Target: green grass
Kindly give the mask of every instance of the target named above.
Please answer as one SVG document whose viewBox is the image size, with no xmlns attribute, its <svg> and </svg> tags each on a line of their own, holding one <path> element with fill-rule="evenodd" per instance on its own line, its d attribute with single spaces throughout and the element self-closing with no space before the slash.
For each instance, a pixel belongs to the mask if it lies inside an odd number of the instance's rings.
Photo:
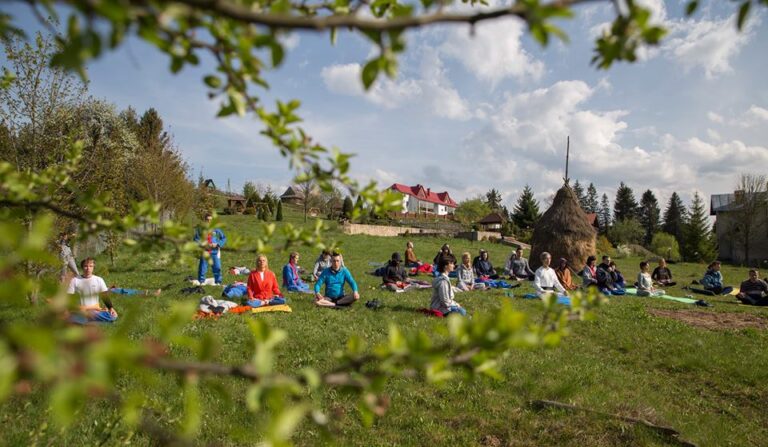
<svg viewBox="0 0 768 447">
<path fill-rule="evenodd" d="M 455 381 L 431 388 L 416 380 L 396 379 L 387 388 L 392 402 L 389 412 L 370 429 L 362 428 L 350 397 L 333 390 L 314 396 L 332 418 L 339 445 L 495 445 L 510 446 L 545 445 L 602 446 L 671 445 L 675 444 L 647 429 L 592 414 L 557 411 L 535 411 L 526 404 L 533 399 L 554 399 L 610 413 L 639 417 L 680 430 L 683 438 L 701 445 L 763 446 L 768 438 L 768 335 L 762 330 L 708 331 L 647 313 L 650 308 L 690 309 L 694 307 L 657 299 L 617 297 L 601 308 L 595 321 L 573 323 L 573 334 L 555 349 L 511 351 L 502 362 L 503 380 Z M 377 289 L 381 279 L 367 274 L 370 261 L 385 261 L 393 251 L 403 251 L 407 239 L 342 235 L 333 225 L 327 236 L 341 241 L 346 263 L 359 283 L 363 301 L 377 297 L 387 306 L 375 313 L 360 305 L 344 311 L 315 309 L 309 296 L 289 296 L 293 314 L 228 315 L 217 321 L 191 321 L 183 331 L 188 335 L 212 334 L 218 344 L 217 362 L 240 364 L 248 360 L 253 346 L 245 318 L 262 318 L 290 333 L 277 358 L 277 367 L 287 373 L 308 366 L 327 371 L 334 363 L 333 355 L 353 333 L 373 344 L 383 340 L 390 321 L 407 330 L 426 330 L 446 322 L 425 317 L 410 310 L 430 304 L 430 290 L 393 294 Z M 46 390 L 37 388 L 30 396 L 15 397 L 0 406 L 4 445 L 84 445 L 129 443 L 133 445 L 151 445 L 147 437 L 128 434 L 110 403 L 90 404 L 73 427 L 63 431 L 47 423 Z M 148 255 L 125 253 L 112 268 L 106 259 L 97 259 L 97 272 L 110 284 L 139 287 L 175 284 L 159 298 L 115 298 L 121 320 L 106 331 L 122 329 L 135 340 L 156 334 L 155 320 L 175 301 L 200 299 L 180 295 L 184 277 L 195 273 L 196 265 L 167 268 Z M 240 380 L 206 381 L 202 392 L 205 414 L 200 441 L 221 442 L 227 435 L 232 439 L 223 445 L 247 445 L 257 443 L 260 418 L 246 411 L 244 393 L 247 385 Z M 180 386 L 174 374 L 154 374 L 152 385 L 141 389 L 158 408 L 167 410 L 160 422 L 173 423 L 182 409 Z M 495 312 L 506 298 L 500 290 L 459 295 L 457 299 L 471 312 Z M 450 240 L 455 254 L 486 248 L 497 267 L 512 249 L 495 244 Z M 704 297 L 715 305 L 700 312 L 747 312 L 768 316 L 768 310 L 732 304 L 731 297 Z M 252 234 L 258 228 L 252 216 L 224 216 L 228 234 Z M 705 266 L 698 264 L 677 264 L 670 267 L 682 285 L 702 276 Z M 418 257 L 430 261 L 445 239 L 414 238 Z M 311 446 L 324 442 L 310 424 L 304 424 L 295 437 L 296 444 Z M 254 265 L 254 255 L 223 252 L 223 265 Z M 746 269 L 725 266 L 722 270 L 728 284 L 735 285 L 746 276 Z M 540 311 L 540 302 L 512 299 L 514 307 L 535 317 Z M 639 258 L 616 260 L 628 280 L 635 279 Z M 288 254 L 279 250 L 269 256 L 271 268 L 278 273 Z M 0 308 L 0 320 L 5 321 L 26 316 L 7 306 Z M 137 378 L 121 377 L 121 390 L 136 391 Z M 303 267 L 310 268 L 317 254 L 301 249 Z M 192 353 L 176 346 L 173 355 L 192 358 Z M 302 219 L 285 208 L 287 220 L 297 223 Z M 667 289 L 669 294 L 685 296 L 680 286 Z M 526 286 L 514 292 L 519 295 L 533 290 Z M 225 282 L 242 279 L 225 274 Z M 222 392 L 214 383 L 222 383 L 229 392 Z"/>
</svg>

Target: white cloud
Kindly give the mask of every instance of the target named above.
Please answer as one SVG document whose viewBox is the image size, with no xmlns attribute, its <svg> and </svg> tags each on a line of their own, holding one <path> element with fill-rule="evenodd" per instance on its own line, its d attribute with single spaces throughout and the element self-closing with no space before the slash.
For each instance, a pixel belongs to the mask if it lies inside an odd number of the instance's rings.
<svg viewBox="0 0 768 447">
<path fill-rule="evenodd" d="M 279 41 L 288 51 L 293 50 L 298 47 L 300 41 L 300 37 L 298 33 L 292 32 L 293 33 L 282 34 L 277 37 Z"/>
<path fill-rule="evenodd" d="M 764 121 L 768 121 L 768 109 L 763 108 L 755 105 L 752 105 L 749 110 L 745 114 L 748 119 L 753 120 L 757 122 Z"/>
<path fill-rule="evenodd" d="M 707 132 L 707 136 L 712 140 L 716 142 L 720 141 L 722 138 L 720 134 L 715 130 L 708 127 Z"/>
<path fill-rule="evenodd" d="M 515 18 L 506 18 L 478 24 L 474 27 L 474 34 L 470 36 L 469 27 L 453 27 L 447 33 L 446 40 L 440 47 L 441 52 L 461 62 L 467 70 L 479 79 L 494 86 L 502 80 L 510 77 L 520 80 L 539 80 L 545 72 L 545 67 L 544 63 L 536 59 L 522 47 L 521 37 L 525 32 L 525 26 L 522 21 Z"/>
<path fill-rule="evenodd" d="M 739 114 L 735 114 L 731 118 L 727 118 L 717 113 L 710 111 L 707 115 L 710 121 L 720 124 L 744 129 L 753 128 L 763 128 L 768 120 L 768 109 L 752 104 L 746 111 Z"/>
<path fill-rule="evenodd" d="M 453 86 L 447 76 L 446 70 L 436 51 L 424 47 L 421 51 L 421 61 L 420 72 L 416 78 L 404 78 L 393 81 L 381 75 L 367 93 L 363 88 L 360 78 L 361 66 L 357 63 L 331 66 L 322 68 L 321 75 L 327 88 L 332 92 L 352 96 L 360 96 L 377 105 L 390 109 L 398 108 L 410 103 L 414 103 L 425 106 L 428 111 L 436 116 L 456 120 L 467 120 L 473 116 L 467 103 Z"/>
<path fill-rule="evenodd" d="M 756 18 L 748 23 L 746 29 L 739 32 L 734 24 L 735 16 L 722 19 L 704 20 L 697 21 L 686 20 L 669 23 L 670 35 L 662 49 L 666 57 L 680 65 L 686 70 L 702 69 L 707 79 L 712 79 L 732 71 L 731 61 L 752 38 L 752 28 L 760 19 Z"/>
<path fill-rule="evenodd" d="M 715 112 L 709 111 L 707 114 L 708 119 L 713 122 L 716 123 L 724 123 L 724 118 L 719 114 Z"/>
</svg>

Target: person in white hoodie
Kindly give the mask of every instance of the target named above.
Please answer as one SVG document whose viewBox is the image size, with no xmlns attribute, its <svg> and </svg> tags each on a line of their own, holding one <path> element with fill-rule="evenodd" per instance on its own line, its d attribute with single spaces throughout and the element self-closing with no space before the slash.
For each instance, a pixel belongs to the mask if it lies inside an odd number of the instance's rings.
<svg viewBox="0 0 768 447">
<path fill-rule="evenodd" d="M 551 259 L 551 255 L 547 252 L 542 252 L 540 258 L 542 265 L 535 271 L 534 286 L 537 294 L 541 297 L 554 291 L 558 292 L 561 296 L 567 296 L 567 292 L 557 278 L 555 270 L 550 267 Z"/>
</svg>

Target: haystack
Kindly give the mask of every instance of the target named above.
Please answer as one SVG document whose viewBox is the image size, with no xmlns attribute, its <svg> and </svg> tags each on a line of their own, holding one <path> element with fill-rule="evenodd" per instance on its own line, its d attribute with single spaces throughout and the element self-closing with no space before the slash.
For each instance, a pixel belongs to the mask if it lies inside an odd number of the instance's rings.
<svg viewBox="0 0 768 447">
<path fill-rule="evenodd" d="M 577 197 L 571 188 L 566 183 L 557 193 L 551 206 L 538 221 L 534 228 L 531 243 L 531 252 L 529 263 L 534 269 L 541 265 L 540 254 L 546 251 L 552 255 L 552 267 L 556 266 L 559 258 L 566 258 L 572 268 L 579 270 L 583 269 L 587 256 L 596 254 L 596 231 L 589 223 L 586 215 L 579 205 Z"/>
</svg>

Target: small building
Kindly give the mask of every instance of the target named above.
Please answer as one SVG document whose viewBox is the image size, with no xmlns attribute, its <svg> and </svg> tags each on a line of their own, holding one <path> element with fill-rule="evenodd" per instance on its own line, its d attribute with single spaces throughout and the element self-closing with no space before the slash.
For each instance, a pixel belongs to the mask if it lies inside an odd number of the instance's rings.
<svg viewBox="0 0 768 447">
<path fill-rule="evenodd" d="M 732 193 L 711 195 L 710 214 L 717 217 L 715 227 L 718 246 L 718 254 L 720 259 L 732 262 L 754 265 L 762 261 L 768 260 L 768 192 L 754 193 L 745 197 L 743 191 L 736 191 Z M 743 208 L 743 201 L 756 201 L 751 223 L 748 241 L 746 241 L 744 220 L 748 218 Z M 748 260 L 746 250 L 746 244 L 749 248 Z"/>
<path fill-rule="evenodd" d="M 501 230 L 503 226 L 506 222 L 506 220 L 500 213 L 496 212 L 492 212 L 479 221 L 477 223 L 482 231 L 488 231 Z"/>
<path fill-rule="evenodd" d="M 227 193 L 227 207 L 235 212 L 239 214 L 245 211 L 247 201 L 245 197 L 241 195 L 233 193 Z"/>
<path fill-rule="evenodd" d="M 419 184 L 414 186 L 410 186 L 395 183 L 389 189 L 395 192 L 402 194 L 403 199 L 401 213 L 405 214 L 430 215 L 445 216 L 454 214 L 457 204 L 450 196 L 447 191 L 437 193 Z"/>
<path fill-rule="evenodd" d="M 284 203 L 289 204 L 294 204 L 299 205 L 303 204 L 303 196 L 299 187 L 293 185 L 288 187 L 284 193 L 280 196 L 280 200 Z"/>
<path fill-rule="evenodd" d="M 597 217 L 597 213 L 586 213 L 587 223 L 589 223 L 595 230 L 600 231 L 599 224 Z"/>
</svg>

